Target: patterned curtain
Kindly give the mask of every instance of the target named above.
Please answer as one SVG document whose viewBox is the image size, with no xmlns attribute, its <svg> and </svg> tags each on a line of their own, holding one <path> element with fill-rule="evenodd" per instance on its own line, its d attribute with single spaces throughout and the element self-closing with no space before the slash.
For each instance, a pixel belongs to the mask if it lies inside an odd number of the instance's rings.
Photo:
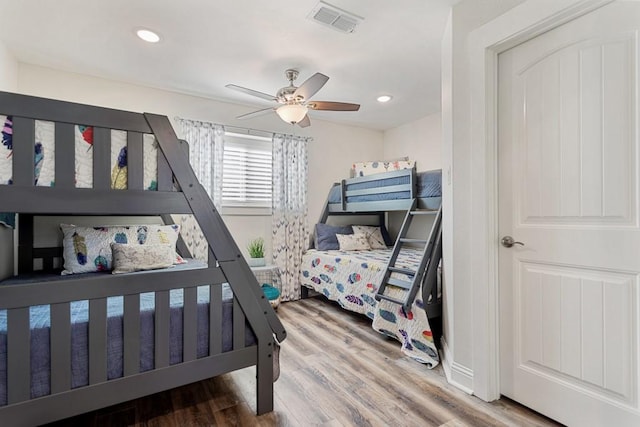
<svg viewBox="0 0 640 427">
<path fill-rule="evenodd" d="M 211 198 L 217 208 L 221 208 L 222 194 L 222 183 L 224 144 L 224 128 L 216 124 L 189 120 L 177 118 L 183 139 L 189 143 L 189 159 L 196 176 Z M 192 215 L 172 215 L 174 223 L 181 225 L 181 235 L 193 258 L 199 259 L 204 261 L 208 261 L 208 245 L 196 220 Z"/>
<path fill-rule="evenodd" d="M 308 235 L 307 230 L 307 189 L 308 163 L 307 146 L 309 139 L 295 136 L 276 134 L 273 138 L 273 200 L 272 231 L 273 261 L 280 271 L 282 287 L 281 292 L 282 301 L 295 300 L 300 298 L 300 284 L 299 277 L 302 254 L 306 247 Z"/>
<path fill-rule="evenodd" d="M 193 169 L 198 179 L 212 199 L 216 207 L 220 209 L 222 198 L 223 157 L 224 149 L 224 130 L 223 126 L 211 123 L 180 119 L 177 119 L 182 131 L 182 136 L 189 144 L 189 159 Z"/>
</svg>

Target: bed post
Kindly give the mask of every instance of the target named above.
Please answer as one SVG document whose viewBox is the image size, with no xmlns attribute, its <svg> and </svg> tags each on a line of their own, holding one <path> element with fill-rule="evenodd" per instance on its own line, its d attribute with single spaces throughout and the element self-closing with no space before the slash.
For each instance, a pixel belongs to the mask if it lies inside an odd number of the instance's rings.
<svg viewBox="0 0 640 427">
<path fill-rule="evenodd" d="M 237 282 L 229 281 L 234 293 L 243 304 L 243 308 L 254 329 L 255 334 L 260 336 L 261 332 L 267 332 L 266 326 L 258 316 L 263 315 L 268 321 L 269 326 L 280 342 L 286 338 L 286 331 L 268 301 L 264 300 L 264 295 L 249 267 L 212 201 L 204 189 L 199 183 L 187 159 L 176 145 L 178 139 L 166 116 L 144 113 L 144 116 L 157 139 L 159 146 L 170 165 L 177 183 L 182 190 L 193 213 L 209 243 L 209 250 L 215 257 L 226 277 L 230 264 L 236 263 L 242 267 L 245 271 L 244 277 L 250 286 L 242 286 L 243 281 Z M 247 291 L 253 293 L 252 297 Z"/>
<path fill-rule="evenodd" d="M 33 255 L 34 233 L 34 214 L 20 214 L 18 224 L 18 273 L 21 274 L 33 272 L 33 266 L 34 262 Z"/>
</svg>

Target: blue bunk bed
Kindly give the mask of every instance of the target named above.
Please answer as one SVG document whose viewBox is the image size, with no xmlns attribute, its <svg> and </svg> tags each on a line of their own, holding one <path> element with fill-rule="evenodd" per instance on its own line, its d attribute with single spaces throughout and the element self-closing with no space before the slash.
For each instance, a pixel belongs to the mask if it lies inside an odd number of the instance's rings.
<svg viewBox="0 0 640 427">
<path fill-rule="evenodd" d="M 436 170 L 417 173 L 415 168 L 380 173 L 343 180 L 332 187 L 318 223 L 326 225 L 331 216 L 377 216 L 381 233 L 384 238 L 387 212 L 405 211 L 405 218 L 395 242 L 385 237 L 387 248 L 378 247 L 371 250 L 345 251 L 336 247 L 322 251 L 313 243 L 303 257 L 300 277 L 303 297 L 308 297 L 309 289 L 319 292 L 329 299 L 337 301 L 343 308 L 363 314 L 372 319 L 374 329 L 399 340 L 405 354 L 431 367 L 440 363 L 437 350 L 441 333 L 442 300 L 438 285 L 438 270 L 442 252 L 441 223 L 441 170 Z M 410 239 L 407 235 L 412 219 L 419 215 L 432 215 L 434 220 L 427 239 Z M 349 234 L 357 230 L 357 225 L 336 227 L 336 232 Z M 316 226 L 316 239 L 332 227 Z"/>
</svg>

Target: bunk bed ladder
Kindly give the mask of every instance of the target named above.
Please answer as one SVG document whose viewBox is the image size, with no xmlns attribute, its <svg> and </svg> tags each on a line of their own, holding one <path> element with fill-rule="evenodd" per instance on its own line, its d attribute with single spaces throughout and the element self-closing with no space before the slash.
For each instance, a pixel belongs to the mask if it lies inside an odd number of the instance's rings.
<svg viewBox="0 0 640 427">
<path fill-rule="evenodd" d="M 385 274 L 375 296 L 378 301 L 385 300 L 402 306 L 407 313 L 410 310 L 420 287 L 425 277 L 425 273 L 431 261 L 439 262 L 439 258 L 434 260 L 434 250 L 436 242 L 439 238 L 441 231 L 440 225 L 442 216 L 441 207 L 437 211 L 436 216 L 430 232 L 428 240 L 406 238 L 412 221 L 415 216 L 428 214 L 433 215 L 434 211 L 421 210 L 417 210 L 417 199 L 414 199 L 412 204 L 406 214 L 388 264 L 386 268 Z M 417 270 L 413 270 L 396 266 L 396 261 L 404 246 L 410 244 L 423 244 L 424 248 L 419 266 Z M 406 291 L 402 299 L 390 296 L 384 293 L 388 286 L 402 289 Z M 393 272 L 404 274 L 413 278 L 410 281 L 406 280 L 401 280 L 391 276 Z"/>
</svg>

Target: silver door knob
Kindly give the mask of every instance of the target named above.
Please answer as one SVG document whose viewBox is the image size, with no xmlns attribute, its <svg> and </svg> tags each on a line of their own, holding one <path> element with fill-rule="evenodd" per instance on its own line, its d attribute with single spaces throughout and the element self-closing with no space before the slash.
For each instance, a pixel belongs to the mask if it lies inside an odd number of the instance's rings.
<svg viewBox="0 0 640 427">
<path fill-rule="evenodd" d="M 517 244 L 518 245 L 524 246 L 524 243 L 517 241 L 514 240 L 513 237 L 506 235 L 508 236 L 504 236 L 501 240 L 501 243 L 504 247 L 509 248 Z"/>
</svg>

